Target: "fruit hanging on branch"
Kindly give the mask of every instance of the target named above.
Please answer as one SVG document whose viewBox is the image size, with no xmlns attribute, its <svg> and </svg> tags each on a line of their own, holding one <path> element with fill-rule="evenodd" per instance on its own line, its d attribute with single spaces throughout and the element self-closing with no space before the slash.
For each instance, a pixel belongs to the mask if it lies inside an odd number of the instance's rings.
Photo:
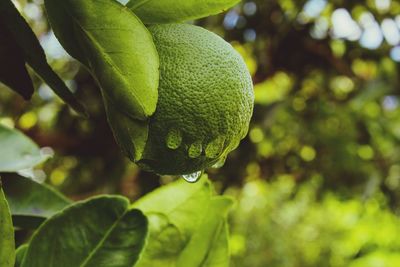
<svg viewBox="0 0 400 267">
<path fill-rule="evenodd" d="M 185 24 L 164 24 L 149 27 L 153 36 L 160 59 L 160 68 L 159 97 L 156 111 L 150 118 L 149 137 L 142 159 L 137 163 L 147 169 L 163 174 L 179 174 L 192 173 L 209 167 L 226 158 L 227 154 L 238 146 L 240 141 L 247 133 L 249 123 L 252 113 L 254 96 L 251 77 L 243 60 L 231 45 L 215 34 L 197 26 Z"/>
<path fill-rule="evenodd" d="M 196 180 L 194 174 L 224 161 L 228 153 L 237 147 L 247 133 L 254 102 L 253 87 L 251 77 L 241 56 L 233 49 L 231 45 L 215 34 L 200 27 L 187 24 L 162 24 L 145 27 L 132 11 L 113 0 L 96 1 L 92 0 L 82 1 L 70 0 L 64 1 L 46 0 L 46 7 L 56 35 L 69 53 L 80 61 L 89 69 L 100 85 L 109 122 L 117 142 L 128 157 L 144 169 L 160 174 L 181 175 L 192 174 L 191 179 Z"/>
</svg>

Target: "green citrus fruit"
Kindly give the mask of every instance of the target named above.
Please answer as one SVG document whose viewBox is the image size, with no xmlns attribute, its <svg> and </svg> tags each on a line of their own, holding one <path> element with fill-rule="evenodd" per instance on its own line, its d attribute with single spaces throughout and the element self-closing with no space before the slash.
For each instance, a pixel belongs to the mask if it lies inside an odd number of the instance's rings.
<svg viewBox="0 0 400 267">
<path fill-rule="evenodd" d="M 149 29 L 153 36 L 160 59 L 160 73 L 159 96 L 156 112 L 150 117 L 148 139 L 142 157 L 138 164 L 148 170 L 161 174 L 179 175 L 192 173 L 208 168 L 225 159 L 228 153 L 237 147 L 240 141 L 247 134 L 249 122 L 252 115 L 254 99 L 252 79 L 241 56 L 233 49 L 231 45 L 215 34 L 200 27 L 187 24 L 164 24 L 152 26 Z"/>
</svg>

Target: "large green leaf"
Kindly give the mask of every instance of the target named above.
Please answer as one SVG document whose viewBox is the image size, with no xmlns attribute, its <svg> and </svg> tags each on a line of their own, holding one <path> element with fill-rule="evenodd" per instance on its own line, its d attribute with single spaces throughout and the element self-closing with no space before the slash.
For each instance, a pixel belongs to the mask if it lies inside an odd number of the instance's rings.
<svg viewBox="0 0 400 267">
<path fill-rule="evenodd" d="M 144 245 L 147 233 L 147 218 L 138 210 L 128 209 L 129 203 L 125 198 L 113 196 L 100 196 L 68 207 L 45 222 L 32 237 L 29 247 L 22 262 L 22 267 L 70 267 L 74 266 L 87 267 L 133 267 Z"/>
<path fill-rule="evenodd" d="M 78 112 L 82 114 L 86 114 L 85 109 L 75 97 L 62 80 L 52 69 L 47 62 L 45 54 L 38 40 L 28 24 L 20 14 L 10 0 L 2 0 L 0 3 L 0 13 L 5 26 L 7 26 L 9 31 L 13 36 L 15 40 L 22 52 L 25 60 L 32 68 L 54 91 L 57 95 Z"/>
<path fill-rule="evenodd" d="M 0 63 L 0 81 L 22 96 L 26 99 L 30 99 L 31 95 L 32 95 L 34 90 L 32 82 L 30 77 L 25 66 L 25 61 L 21 50 L 14 39 L 14 38 L 5 26 L 0 17 Z"/>
<path fill-rule="evenodd" d="M 212 197 L 211 192 L 211 183 L 204 177 L 197 182 L 198 183 L 191 184 L 181 179 L 167 186 L 164 186 L 145 196 L 133 204 L 133 207 L 137 208 L 148 214 L 164 214 L 172 224 L 177 226 L 182 233 L 187 237 L 191 235 L 195 231 L 197 224 L 202 218 Z"/>
<path fill-rule="evenodd" d="M 8 200 L 13 218 L 14 225 L 22 228 L 26 228 L 30 229 L 38 227 L 44 220 L 52 216 L 70 204 L 72 202 L 52 188 L 44 184 L 40 184 L 29 179 L 13 174 L 11 175 L 4 175 L 3 178 L 4 191 Z"/>
<path fill-rule="evenodd" d="M 127 5 L 144 23 L 149 24 L 179 22 L 201 18 L 220 13 L 228 9 L 241 1 L 239 0 L 131 0 Z"/>
<path fill-rule="evenodd" d="M 48 155 L 44 155 L 40 150 L 37 145 L 19 131 L 5 127 L 0 124 L 0 145 L 1 149 L 0 158 L 0 172 L 14 172 L 25 169 L 33 167 L 44 161 L 48 158 Z"/>
<path fill-rule="evenodd" d="M 139 19 L 128 9 L 114 0 L 44 0 L 50 22 L 57 37 L 65 49 L 74 57 L 84 64 L 92 73 L 100 85 L 103 93 L 108 101 L 122 112 L 134 119 L 145 120 L 155 112 L 158 97 L 159 63 L 158 54 L 151 35 Z"/>
<path fill-rule="evenodd" d="M 228 266 L 229 258 L 226 219 L 227 210 L 232 205 L 231 200 L 221 197 L 212 196 L 211 191 L 211 184 L 205 177 L 195 184 L 190 184 L 183 181 L 178 181 L 153 192 L 133 204 L 133 207 L 140 209 L 149 217 L 149 236 L 146 247 L 140 260 L 137 265 L 139 267 L 154 266 L 163 267 L 191 266 L 195 267 Z"/>
<path fill-rule="evenodd" d="M 0 182 L 0 267 L 14 267 L 15 253 L 14 234 L 13 227 L 11 217 L 8 205 L 6 200 Z"/>
</svg>

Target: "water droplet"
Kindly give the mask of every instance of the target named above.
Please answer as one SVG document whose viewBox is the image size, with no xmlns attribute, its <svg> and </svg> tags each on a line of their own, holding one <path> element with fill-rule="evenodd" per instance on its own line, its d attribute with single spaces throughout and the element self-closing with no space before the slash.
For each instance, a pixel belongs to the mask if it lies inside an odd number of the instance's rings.
<svg viewBox="0 0 400 267">
<path fill-rule="evenodd" d="M 226 154 L 225 156 L 221 157 L 212 167 L 213 168 L 220 168 L 224 166 L 222 165 L 224 165 L 227 158 Z"/>
<path fill-rule="evenodd" d="M 182 135 L 179 129 L 171 129 L 168 133 L 166 139 L 166 144 L 168 148 L 173 149 L 178 149 L 182 142 Z"/>
<path fill-rule="evenodd" d="M 223 136 L 219 136 L 208 144 L 206 148 L 205 153 L 207 158 L 216 158 L 220 154 L 223 149 L 225 139 Z"/>
<path fill-rule="evenodd" d="M 197 158 L 201 155 L 202 151 L 202 145 L 201 141 L 197 141 L 190 145 L 188 152 L 189 157 L 192 158 Z"/>
<path fill-rule="evenodd" d="M 235 140 L 234 139 L 231 143 L 230 147 L 230 151 L 233 150 L 235 150 L 239 145 L 241 140 L 239 139 Z"/>
<path fill-rule="evenodd" d="M 194 173 L 182 175 L 183 179 L 190 183 L 194 183 L 198 181 L 202 174 L 202 171 L 199 171 Z"/>
<path fill-rule="evenodd" d="M 242 129 L 240 133 L 241 138 L 239 139 L 243 139 L 247 136 L 249 129 L 249 124 L 248 126 Z"/>
</svg>

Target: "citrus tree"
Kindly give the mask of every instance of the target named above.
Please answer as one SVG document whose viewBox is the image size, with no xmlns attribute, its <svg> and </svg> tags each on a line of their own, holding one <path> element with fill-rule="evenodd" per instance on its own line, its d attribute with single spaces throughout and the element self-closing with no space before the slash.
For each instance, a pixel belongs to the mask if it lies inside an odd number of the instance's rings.
<svg viewBox="0 0 400 267">
<path fill-rule="evenodd" d="M 123 4 L 114 0 L 45 0 L 48 18 L 55 34 L 65 50 L 89 71 L 99 86 L 110 127 L 120 148 L 129 158 L 143 169 L 159 174 L 177 175 L 184 178 L 154 191 L 133 203 L 123 196 L 103 195 L 75 202 L 67 198 L 52 188 L 18 175 L 49 158 L 47 149 L 41 149 L 19 131 L 0 125 L 0 172 L 2 176 L 0 191 L 0 267 L 22 266 L 53 267 L 92 266 L 229 266 L 227 214 L 233 202 L 229 198 L 216 195 L 211 182 L 202 173 L 205 169 L 222 165 L 228 153 L 235 149 L 247 133 L 253 109 L 254 96 L 251 77 L 241 56 L 219 36 L 200 27 L 183 22 L 219 13 L 236 4 L 237 0 L 203 1 L 163 0 L 157 1 L 133 0 Z M 28 100 L 34 92 L 32 81 L 24 64 L 28 64 L 59 97 L 80 115 L 90 120 L 83 101 L 78 99 L 48 64 L 43 50 L 31 29 L 10 0 L 0 2 L 0 59 L 0 81 Z M 32 231 L 25 243 L 16 248 L 14 240 L 14 228 Z"/>
</svg>

